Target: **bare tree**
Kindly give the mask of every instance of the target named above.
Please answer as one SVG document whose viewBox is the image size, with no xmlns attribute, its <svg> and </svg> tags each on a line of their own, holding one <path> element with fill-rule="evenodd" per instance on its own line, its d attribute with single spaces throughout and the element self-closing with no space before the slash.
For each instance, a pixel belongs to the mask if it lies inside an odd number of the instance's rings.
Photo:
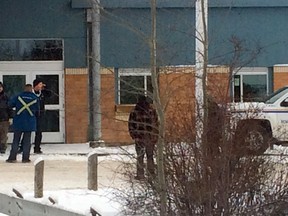
<svg viewBox="0 0 288 216">
<path fill-rule="evenodd" d="M 243 53 L 247 49 L 237 37 L 232 36 L 230 41 L 234 48 L 231 63 L 225 66 L 228 72 L 227 81 L 224 87 L 206 83 L 209 77 L 207 46 L 208 42 L 207 35 L 201 41 L 206 49 L 200 54 L 204 56 L 203 65 L 204 73 L 201 79 L 203 83 L 204 102 L 201 108 L 205 111 L 202 121 L 204 127 L 196 132 L 195 125 L 200 109 L 195 102 L 195 95 L 193 95 L 193 83 L 188 79 L 194 80 L 193 67 L 189 69 L 190 73 L 179 73 L 170 79 L 169 74 L 164 73 L 173 67 L 157 68 L 156 17 L 156 0 L 151 0 L 151 34 L 149 40 L 140 32 L 136 33 L 143 39 L 149 41 L 150 53 L 150 63 L 153 92 L 147 92 L 147 96 L 152 96 L 159 118 L 159 133 L 156 156 L 157 160 L 157 175 L 156 179 L 139 182 L 133 179 L 134 163 L 125 163 L 126 169 L 126 177 L 131 187 L 126 190 L 119 191 L 119 195 L 127 207 L 126 211 L 127 215 L 160 215 L 270 215 L 281 210 L 281 206 L 287 202 L 287 192 L 288 187 L 286 178 L 287 173 L 275 163 L 265 156 L 254 154 L 255 152 L 246 154 L 243 150 L 234 146 L 238 144 L 232 135 L 242 132 L 232 126 L 229 110 L 229 87 L 235 70 L 245 65 L 256 58 L 261 49 L 251 50 L 249 58 L 244 62 L 240 60 Z M 159 85 L 160 70 L 164 74 L 161 81 L 168 88 L 163 91 Z M 131 84 L 131 92 L 139 93 L 145 90 Z M 197 136 L 200 132 L 202 138 L 201 146 L 197 145 Z M 131 25 L 127 24 L 127 30 L 137 31 Z M 188 82 L 184 84 L 176 81 L 182 78 Z M 120 19 L 116 19 L 124 27 L 126 23 Z M 274 209 L 269 209 L 270 205 L 280 206 Z M 279 187 L 272 189 L 276 182 Z M 275 172 L 275 167 L 282 172 Z M 223 92 L 220 96 L 214 93 Z M 269 178 L 274 175 L 278 178 Z"/>
<path fill-rule="evenodd" d="M 157 57 L 157 53 L 156 32 L 157 29 L 156 24 L 156 18 L 157 14 L 156 9 L 156 0 L 151 0 L 151 28 L 152 26 L 151 33 L 151 43 L 150 47 L 151 63 L 151 74 L 153 90 L 153 100 L 156 105 L 156 109 L 158 114 L 159 120 L 159 131 L 157 147 L 157 163 L 158 179 L 158 183 L 157 187 L 160 198 L 160 215 L 165 216 L 167 213 L 166 209 L 167 203 L 166 181 L 165 178 L 164 165 L 165 161 L 164 154 L 165 127 L 165 123 L 163 107 L 161 102 L 159 88 L 158 84 L 157 61 L 156 62 Z"/>
</svg>

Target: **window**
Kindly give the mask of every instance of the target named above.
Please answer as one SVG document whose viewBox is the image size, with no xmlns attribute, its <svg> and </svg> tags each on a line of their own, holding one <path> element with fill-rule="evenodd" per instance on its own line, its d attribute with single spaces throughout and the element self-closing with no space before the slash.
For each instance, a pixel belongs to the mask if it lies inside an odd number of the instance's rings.
<svg viewBox="0 0 288 216">
<path fill-rule="evenodd" d="M 151 74 L 150 69 L 136 68 L 130 69 L 118 69 L 117 80 L 117 104 L 133 104 L 137 103 L 137 99 L 139 94 L 144 94 L 150 98 L 151 98 L 152 92 Z"/>
<path fill-rule="evenodd" d="M 233 96 L 234 102 L 249 102 L 253 101 L 256 102 L 260 101 L 264 101 L 267 96 L 269 92 L 268 77 L 268 68 L 245 68 L 235 73 L 235 74 L 233 78 Z"/>
<path fill-rule="evenodd" d="M 42 40 L 24 39 L 22 40 L 0 40 L 0 61 L 37 61 L 58 60 L 63 60 L 63 45 L 62 40 Z"/>
</svg>

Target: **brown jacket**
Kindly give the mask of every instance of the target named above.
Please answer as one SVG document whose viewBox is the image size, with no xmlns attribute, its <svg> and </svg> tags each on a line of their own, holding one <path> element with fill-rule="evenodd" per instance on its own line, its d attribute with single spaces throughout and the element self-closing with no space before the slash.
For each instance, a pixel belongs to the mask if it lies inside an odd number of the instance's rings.
<svg viewBox="0 0 288 216">
<path fill-rule="evenodd" d="M 129 116 L 129 120 L 128 125 L 130 135 L 132 139 L 139 139 L 144 141 L 145 140 L 148 142 L 156 143 L 158 139 L 158 117 L 156 111 L 147 101 L 143 102 L 137 103 L 135 107 L 131 112 Z"/>
</svg>

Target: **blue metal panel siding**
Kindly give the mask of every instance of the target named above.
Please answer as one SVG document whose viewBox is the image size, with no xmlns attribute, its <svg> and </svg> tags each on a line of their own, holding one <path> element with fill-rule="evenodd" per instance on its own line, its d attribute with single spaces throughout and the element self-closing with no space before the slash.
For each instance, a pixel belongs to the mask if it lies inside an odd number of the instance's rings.
<svg viewBox="0 0 288 216">
<path fill-rule="evenodd" d="M 101 61 L 104 66 L 126 67 L 146 67 L 150 65 L 150 55 L 149 51 L 150 29 L 151 22 L 149 9 L 137 9 L 121 9 L 109 10 L 109 14 L 113 14 L 113 16 L 106 14 L 101 18 Z M 157 53 L 159 65 L 192 64 L 194 61 L 194 16 L 194 10 L 182 8 L 183 9 L 159 10 L 158 12 L 157 23 L 158 21 L 157 32 L 158 48 Z"/>
<path fill-rule="evenodd" d="M 186 64 L 190 65 L 194 63 L 195 55 L 195 37 L 194 39 L 195 31 L 195 14 L 194 9 L 190 8 L 178 8 L 173 9 L 158 9 L 158 15 L 157 34 L 158 48 L 157 52 L 159 65 L 179 65 Z"/>
<path fill-rule="evenodd" d="M 210 0 L 208 1 L 209 7 L 283 7 L 288 6 L 288 1 L 286 0 Z M 120 0 L 122 1 L 116 0 L 101 0 L 101 3 L 104 7 L 109 8 L 150 8 L 150 0 Z M 195 0 L 157 0 L 157 7 L 162 8 L 179 8 L 194 7 L 195 5 Z M 85 1 L 90 1 L 88 0 L 82 0 Z"/>
<path fill-rule="evenodd" d="M 150 23 L 149 10 L 145 9 L 117 9 L 113 10 L 109 10 L 109 13 L 102 16 L 101 21 L 101 63 L 106 66 L 125 67 L 134 67 L 149 66 L 149 46 L 148 41 L 150 33 L 149 24 Z"/>
<path fill-rule="evenodd" d="M 231 39 L 239 41 L 242 50 L 241 55 L 241 62 L 237 63 L 242 66 L 261 66 L 268 67 L 277 64 L 288 64 L 288 40 L 288 28 L 286 24 L 288 19 L 288 8 L 235 8 L 231 9 L 225 8 L 216 8 L 209 11 L 209 54 L 210 64 L 228 64 L 230 63 L 234 53 L 233 43 Z M 249 62 L 254 58 L 253 62 Z M 258 50 L 261 53 L 257 54 Z"/>
<path fill-rule="evenodd" d="M 72 8 L 84 8 L 89 9 L 87 8 L 92 8 L 92 1 L 90 0 L 71 0 L 71 4 Z"/>
<path fill-rule="evenodd" d="M 286 0 L 216 0 L 210 0 L 209 3 L 209 7 L 250 7 L 287 7 L 288 5 L 288 1 Z"/>
<path fill-rule="evenodd" d="M 217 8 L 209 8 L 209 50 L 208 54 L 209 58 L 209 64 L 221 65 L 226 64 L 230 64 L 233 59 L 235 41 L 240 42 L 241 49 L 240 56 L 236 63 L 237 66 L 254 66 L 269 67 L 275 64 L 288 64 L 288 28 L 286 24 L 288 17 L 288 7 L 269 7 Z M 119 9 L 109 10 L 114 16 L 102 17 L 101 30 L 101 55 L 102 62 L 105 66 L 126 67 L 141 67 L 149 65 L 149 47 L 148 42 L 150 34 L 150 10 L 137 8 L 129 9 Z M 194 30 L 195 14 L 193 8 L 170 8 L 168 9 L 158 9 L 157 22 L 158 61 L 159 65 L 168 65 L 195 64 L 195 34 Z M 146 40 L 142 39 L 134 31 L 134 30 L 143 32 Z M 126 20 L 118 23 L 121 19 Z"/>
<path fill-rule="evenodd" d="M 241 41 L 243 51 L 240 64 L 246 63 L 250 66 L 271 66 L 275 64 L 288 64 L 287 46 L 288 28 L 286 24 L 288 19 L 288 1 L 275 0 L 271 1 L 264 0 L 258 1 L 238 0 L 222 0 L 220 1 L 210 1 L 209 18 L 209 64 L 230 64 L 234 51 L 232 39 Z M 64 39 L 65 67 L 86 67 L 86 18 L 84 9 L 73 9 L 71 0 L 0 0 L 0 39 L 19 38 L 55 38 Z M 110 8 L 107 13 L 101 15 L 101 55 L 102 65 L 116 67 L 144 67 L 149 65 L 150 61 L 149 47 L 150 27 L 150 16 L 149 1 L 143 0 L 124 1 L 103 0 L 104 6 Z M 194 24 L 195 20 L 194 8 L 190 0 L 177 1 L 167 0 L 160 0 L 157 19 L 158 64 L 164 65 L 194 64 L 195 52 Z M 253 54 L 259 47 L 261 52 L 253 57 Z M 252 57 L 256 58 L 250 62 Z"/>
<path fill-rule="evenodd" d="M 65 56 L 64 57 L 65 67 L 86 67 L 86 21 L 85 10 L 81 9 L 71 9 L 71 0 L 31 0 L 27 1 L 19 0 L 0 0 L 0 39 L 19 38 L 23 39 L 28 38 L 38 39 L 45 38 L 52 38 L 63 39 L 65 48 L 64 52 Z"/>
<path fill-rule="evenodd" d="M 120 0 L 122 1 L 116 0 L 102 0 L 101 3 L 105 8 L 150 8 L 150 4 L 151 4 L 150 0 Z M 180 0 L 182 1 L 176 0 L 157 0 L 157 7 L 161 8 L 170 7 L 176 8 L 189 7 L 194 7 L 194 3 L 195 4 L 193 0 Z"/>
</svg>

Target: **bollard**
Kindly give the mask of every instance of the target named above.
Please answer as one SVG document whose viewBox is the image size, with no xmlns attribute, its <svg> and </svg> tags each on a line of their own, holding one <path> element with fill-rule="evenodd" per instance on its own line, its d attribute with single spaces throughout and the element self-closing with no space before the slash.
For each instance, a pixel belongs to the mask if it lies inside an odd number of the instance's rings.
<svg viewBox="0 0 288 216">
<path fill-rule="evenodd" d="M 18 197 L 22 199 L 23 199 L 23 196 L 21 192 L 18 192 L 20 191 L 14 188 L 12 190 L 16 195 Z"/>
<path fill-rule="evenodd" d="M 43 187 L 44 165 L 44 160 L 42 158 L 38 158 L 34 163 L 35 168 L 34 177 L 34 198 L 42 198 L 43 196 Z"/>
<path fill-rule="evenodd" d="M 88 188 L 89 190 L 93 190 L 97 191 L 98 189 L 98 176 L 97 171 L 98 167 L 98 154 L 96 153 L 92 153 L 88 155 Z"/>
</svg>

